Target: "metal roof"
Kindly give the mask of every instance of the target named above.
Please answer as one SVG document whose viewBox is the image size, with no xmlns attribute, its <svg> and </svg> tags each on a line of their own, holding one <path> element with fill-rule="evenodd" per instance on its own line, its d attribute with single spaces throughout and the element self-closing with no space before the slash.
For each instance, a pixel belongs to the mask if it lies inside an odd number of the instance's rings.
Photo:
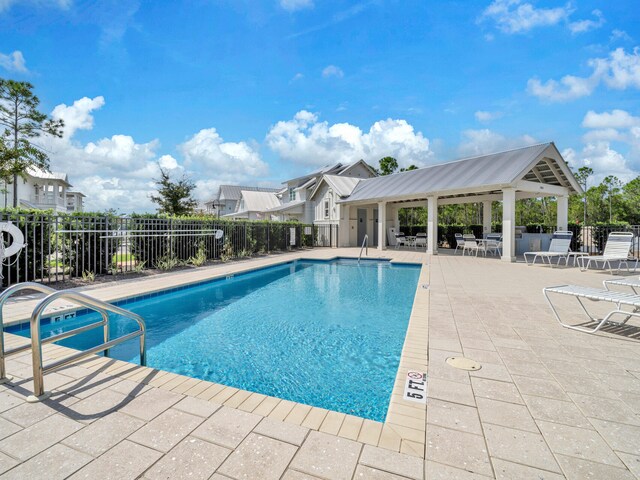
<svg viewBox="0 0 640 480">
<path fill-rule="evenodd" d="M 301 186 L 308 181 L 311 177 L 316 177 L 326 173 L 336 171 L 344 168 L 346 166 L 341 163 L 326 165 L 318 169 L 308 173 L 302 176 L 290 179 L 283 182 L 284 184 L 298 181 L 297 187 Z"/>
<path fill-rule="evenodd" d="M 352 194 L 341 202 L 356 202 L 388 199 L 394 197 L 405 198 L 426 196 L 436 194 L 455 195 L 467 192 L 490 190 L 511 184 L 523 179 L 564 186 L 570 190 L 580 192 L 580 187 L 553 143 L 549 142 L 491 154 L 467 158 L 385 176 L 361 180 L 356 186 Z"/>
<path fill-rule="evenodd" d="M 281 190 L 278 188 L 273 188 L 261 187 L 249 186 L 227 185 L 221 185 L 219 188 L 218 200 L 240 200 L 242 191 L 247 191 L 270 192 L 275 193 Z"/>
<path fill-rule="evenodd" d="M 27 174 L 35 178 L 46 180 L 55 180 L 60 181 L 64 183 L 69 187 L 72 185 L 68 182 L 68 178 L 67 174 L 59 172 L 48 172 L 36 167 L 28 167 L 26 171 Z"/>
<path fill-rule="evenodd" d="M 267 212 L 282 212 L 294 209 L 302 206 L 306 203 L 305 200 L 296 200 L 298 201 L 293 201 L 274 207 L 268 209 Z"/>
<path fill-rule="evenodd" d="M 353 192 L 355 188 L 362 179 L 355 177 L 347 177 L 339 175 L 324 175 L 311 194 L 309 198 L 312 199 L 321 186 L 323 181 L 327 183 L 340 197 L 348 197 Z"/>
<path fill-rule="evenodd" d="M 280 202 L 274 192 L 250 191 L 242 190 L 241 192 L 243 204 L 243 210 L 249 211 L 262 212 L 270 209 L 279 206 Z"/>
</svg>

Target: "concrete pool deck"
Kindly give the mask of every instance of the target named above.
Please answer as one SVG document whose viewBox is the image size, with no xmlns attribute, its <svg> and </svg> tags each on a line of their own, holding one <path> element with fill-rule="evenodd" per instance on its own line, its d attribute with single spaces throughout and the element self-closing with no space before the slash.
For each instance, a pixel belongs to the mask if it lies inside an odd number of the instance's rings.
<svg viewBox="0 0 640 480">
<path fill-rule="evenodd" d="M 28 405 L 24 399 L 32 391 L 30 353 L 8 358 L 7 369 L 15 381 L 0 387 L 0 471 L 3 478 L 214 478 L 283 478 L 287 479 L 414 478 L 633 478 L 640 473 L 640 329 L 604 332 L 594 336 L 562 328 L 555 322 L 541 292 L 541 287 L 565 283 L 599 286 L 609 274 L 502 262 L 496 259 L 440 255 L 433 258 L 414 251 L 369 250 L 369 257 L 381 256 L 399 261 L 424 262 L 388 418 L 384 424 L 96 356 L 45 377 L 45 386 L 55 393 L 50 401 Z M 298 258 L 326 258 L 357 255 L 358 249 L 319 249 L 256 259 L 93 288 L 90 295 L 111 300 Z M 401 400 L 407 369 L 429 371 L 427 407 Z M 471 373 L 449 367 L 444 359 L 462 354 L 482 363 L 482 369 Z M 5 318 L 15 320 L 30 315 L 34 299 L 7 304 Z M 44 349 L 46 358 L 65 356 L 70 350 L 50 345 Z M 7 334 L 7 344 L 25 340 Z"/>
</svg>

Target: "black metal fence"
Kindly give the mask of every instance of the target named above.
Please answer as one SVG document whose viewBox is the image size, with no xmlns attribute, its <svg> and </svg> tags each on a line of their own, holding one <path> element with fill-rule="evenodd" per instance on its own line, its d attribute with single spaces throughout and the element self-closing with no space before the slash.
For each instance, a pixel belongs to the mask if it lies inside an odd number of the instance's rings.
<svg viewBox="0 0 640 480">
<path fill-rule="evenodd" d="M 232 259 L 304 248 L 337 246 L 338 225 L 308 225 L 286 222 L 233 222 L 214 219 L 178 219 L 151 217 L 128 217 L 81 215 L 58 215 L 47 213 L 28 213 L 0 212 L 0 222 L 10 221 L 22 231 L 26 245 L 19 255 L 5 260 L 2 266 L 2 287 L 29 280 L 49 283 L 86 275 L 140 271 L 147 268 L 169 269 L 186 263 L 197 264 L 213 260 L 227 261 Z"/>
<path fill-rule="evenodd" d="M 635 235 L 630 254 L 636 258 L 640 258 L 640 225 L 604 225 L 584 226 L 571 223 L 568 228 L 573 234 L 571 250 L 576 252 L 581 251 L 593 254 L 602 253 L 609 234 L 613 232 L 631 232 Z M 483 225 L 438 225 L 438 235 L 440 245 L 455 245 L 454 237 L 456 233 L 473 233 L 476 237 L 481 238 L 483 234 Z M 552 226 L 538 225 L 526 225 L 526 233 L 553 233 L 557 228 Z M 426 226 L 401 226 L 399 230 L 408 235 L 414 235 L 420 232 L 426 232 Z M 501 224 L 495 224 L 491 227 L 493 232 L 501 232 Z"/>
</svg>

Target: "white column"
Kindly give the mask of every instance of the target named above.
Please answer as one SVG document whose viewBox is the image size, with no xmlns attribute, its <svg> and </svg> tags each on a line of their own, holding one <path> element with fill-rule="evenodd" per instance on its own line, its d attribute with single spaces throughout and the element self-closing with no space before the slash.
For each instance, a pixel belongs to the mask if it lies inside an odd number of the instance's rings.
<svg viewBox="0 0 640 480">
<path fill-rule="evenodd" d="M 438 255 L 438 199 L 435 195 L 427 199 L 428 218 L 427 227 L 427 254 Z"/>
<path fill-rule="evenodd" d="M 350 205 L 340 204 L 338 208 L 340 209 L 339 232 L 338 230 L 339 240 L 339 247 L 349 247 L 350 230 L 350 223 L 349 219 L 350 215 Z"/>
<path fill-rule="evenodd" d="M 557 226 L 558 230 L 565 231 L 568 229 L 568 196 L 557 196 Z"/>
<path fill-rule="evenodd" d="M 396 230 L 396 232 L 398 232 L 400 227 L 399 214 L 399 208 L 400 207 L 397 206 L 393 207 L 393 225 Z"/>
<path fill-rule="evenodd" d="M 386 208 L 387 202 L 379 202 L 378 205 L 378 250 L 385 250 L 387 242 L 386 241 Z"/>
<path fill-rule="evenodd" d="M 483 225 L 483 233 L 485 236 L 491 232 L 492 205 L 492 201 L 485 201 L 482 203 Z"/>
<path fill-rule="evenodd" d="M 502 224 L 503 244 L 502 261 L 515 262 L 516 258 L 515 251 L 515 221 L 516 193 L 515 189 L 509 188 L 503 190 L 503 219 Z"/>
</svg>

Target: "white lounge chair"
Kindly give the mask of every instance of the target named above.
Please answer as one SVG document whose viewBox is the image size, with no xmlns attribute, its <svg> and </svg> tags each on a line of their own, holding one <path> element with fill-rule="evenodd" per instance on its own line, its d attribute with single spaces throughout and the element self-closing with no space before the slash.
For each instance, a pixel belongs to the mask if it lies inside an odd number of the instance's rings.
<svg viewBox="0 0 640 480">
<path fill-rule="evenodd" d="M 548 251 L 529 252 L 525 252 L 524 255 L 525 262 L 529 265 L 534 265 L 536 261 L 539 257 L 544 265 L 545 259 L 548 261 L 550 266 L 553 266 L 552 259 L 557 257 L 557 266 L 563 258 L 566 266 L 573 233 L 569 231 L 556 231 L 553 234 Z M 533 258 L 530 263 L 528 256 Z"/>
<path fill-rule="evenodd" d="M 603 285 L 607 290 L 611 290 L 610 287 L 614 285 L 619 286 L 626 286 L 631 288 L 636 295 L 640 295 L 639 288 L 640 290 L 640 278 L 630 278 L 620 278 L 604 280 Z"/>
<path fill-rule="evenodd" d="M 464 234 L 463 237 L 464 243 L 462 255 L 464 256 L 465 252 L 469 251 L 470 252 L 475 252 L 476 257 L 480 249 L 477 242 L 476 238 L 474 234 Z"/>
<path fill-rule="evenodd" d="M 462 234 L 458 233 L 455 233 L 454 236 L 455 236 L 456 246 L 454 252 L 454 254 L 460 249 L 464 250 L 465 241 Z"/>
<path fill-rule="evenodd" d="M 561 285 L 563 286 L 548 287 L 543 289 L 543 293 L 549 304 L 558 322 L 564 327 L 588 333 L 595 333 L 606 323 L 618 325 L 624 325 L 632 317 L 640 317 L 640 296 L 635 294 L 622 292 L 617 292 L 573 285 Z M 593 321 L 598 323 L 595 328 L 588 328 L 578 325 L 572 325 L 564 323 L 561 319 L 549 296 L 549 293 L 572 296 L 576 298 L 586 315 Z M 586 308 L 583 299 L 593 301 L 613 303 L 617 308 L 607 313 L 603 318 L 599 318 L 591 314 Z M 626 317 L 620 322 L 614 322 L 609 319 L 617 315 Z M 623 309 L 624 306 L 632 308 L 631 312 Z"/>
<path fill-rule="evenodd" d="M 427 234 L 423 232 L 418 232 L 420 233 L 416 233 L 415 242 L 414 240 L 414 245 L 416 248 L 420 246 L 426 248 L 427 246 Z"/>
<path fill-rule="evenodd" d="M 622 264 L 626 264 L 628 272 L 630 271 L 629 264 L 629 253 L 633 244 L 634 236 L 632 232 L 611 232 L 608 237 L 603 254 L 598 256 L 586 256 L 578 258 L 579 263 L 582 271 L 587 271 L 593 262 L 597 267 L 600 262 L 604 268 L 608 267 L 613 274 L 613 268 L 610 262 L 618 262 L 618 267 L 617 272 L 620 271 Z M 636 259 L 636 269 L 638 262 Z"/>
</svg>

